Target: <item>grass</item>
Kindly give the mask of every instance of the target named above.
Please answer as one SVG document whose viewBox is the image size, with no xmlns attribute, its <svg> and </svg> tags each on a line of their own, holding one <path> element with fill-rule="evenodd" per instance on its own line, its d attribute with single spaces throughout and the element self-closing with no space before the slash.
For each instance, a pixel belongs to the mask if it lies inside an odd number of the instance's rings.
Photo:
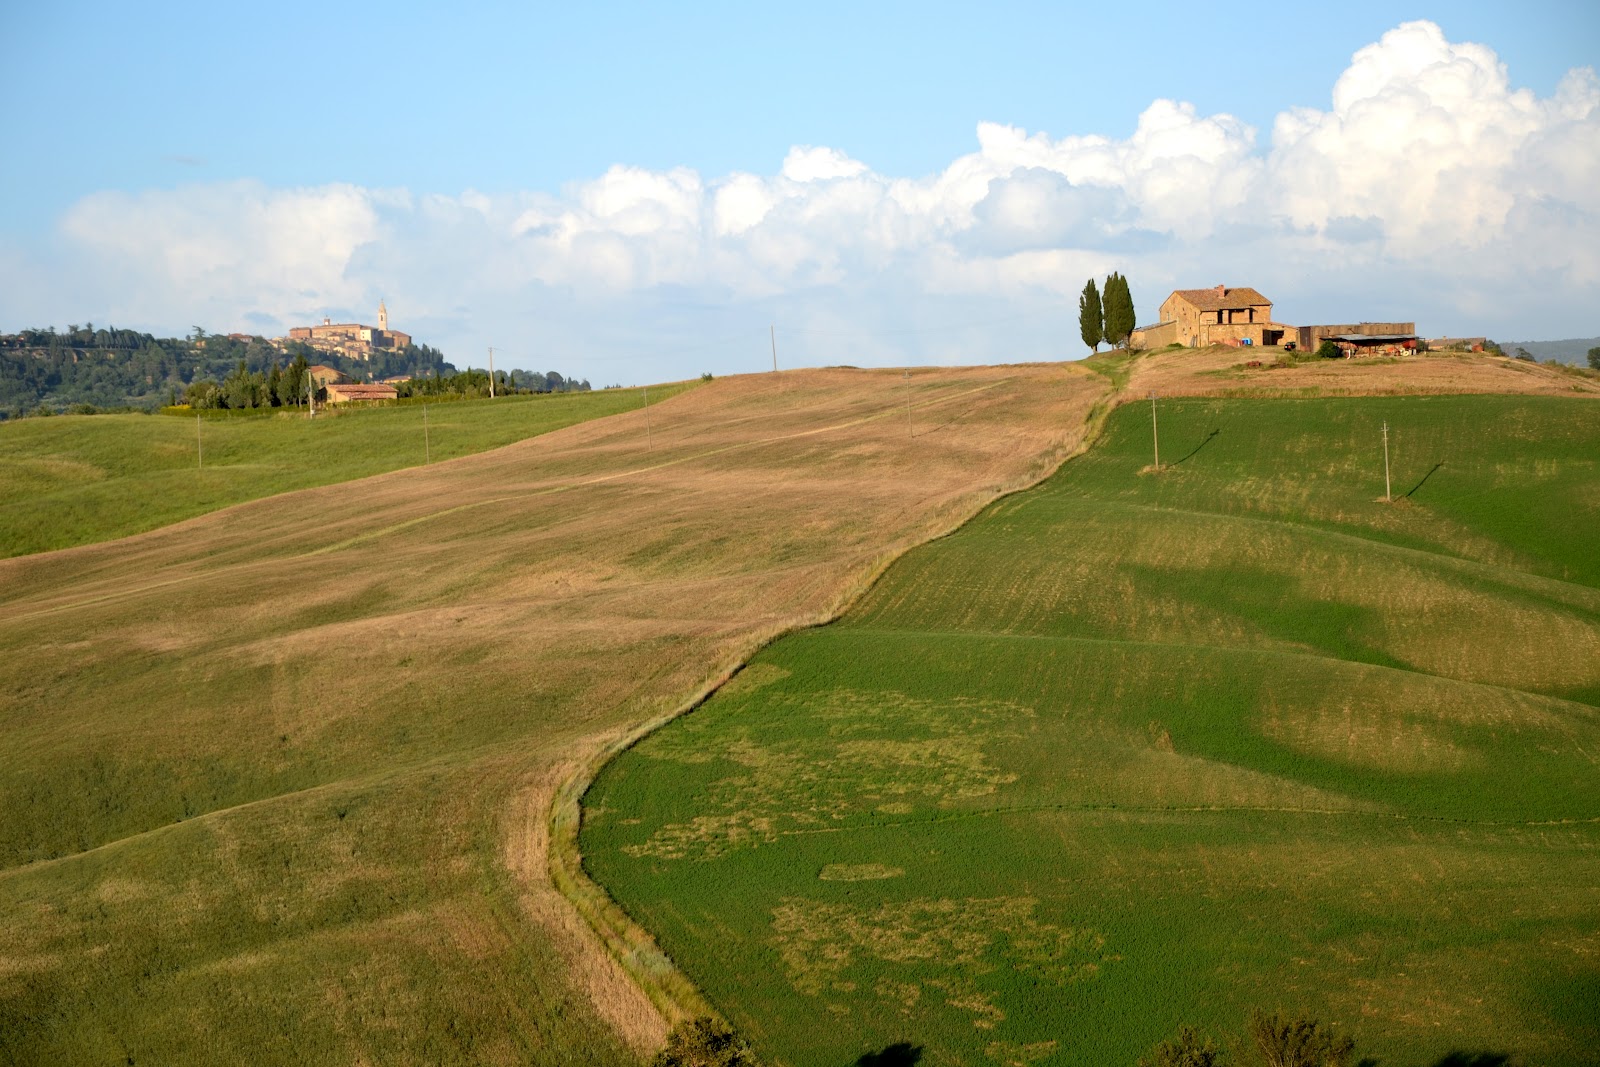
<svg viewBox="0 0 1600 1067">
<path fill-rule="evenodd" d="M 821 371 L 721 379 L 651 407 L 648 439 L 642 411 L 582 423 L 474 456 L 253 502 L 137 537 L 0 561 L 0 1042 L 0 1063 L 639 1064 L 662 1038 L 665 1021 L 609 958 L 550 882 L 548 840 L 552 797 L 611 740 L 676 707 L 779 630 L 825 616 L 905 547 L 951 528 L 1007 487 L 1029 483 L 1074 443 L 1099 386 L 1078 371 L 1039 367 L 930 370 L 911 380 L 919 436 L 905 433 L 905 381 L 893 372 Z"/>
<path fill-rule="evenodd" d="M 329 411 L 312 421 L 299 414 L 207 419 L 197 428 L 197 419 L 133 414 L 34 418 L 0 423 L 0 557 L 65 548 L 145 531 L 241 502 L 293 490 L 336 483 L 424 463 L 426 456 L 436 462 L 484 451 L 590 419 L 631 410 L 642 405 L 639 390 L 627 389 L 428 404 L 426 443 L 421 405 Z M 698 383 L 656 386 L 661 401 Z"/>
<path fill-rule="evenodd" d="M 773 1064 L 841 1065 L 904 1041 L 925 1048 L 925 1063 L 1129 1064 L 1182 1023 L 1233 1031 L 1252 1005 L 1306 1012 L 1359 1035 L 1362 1053 L 1394 1065 L 1432 1065 L 1456 1050 L 1555 1065 L 1588 1063 L 1600 1031 L 1594 1008 L 1600 898 L 1600 407 L 1553 397 L 1434 397 L 1162 402 L 1163 472 L 1150 472 L 1148 405 L 1119 408 L 1098 445 L 1037 489 L 998 502 L 957 533 L 905 555 L 842 621 L 776 641 L 702 707 L 643 740 L 604 769 L 585 802 L 584 853 L 588 868 Z M 1380 425 L 1390 424 L 1395 503 L 1384 503 Z"/>
</svg>

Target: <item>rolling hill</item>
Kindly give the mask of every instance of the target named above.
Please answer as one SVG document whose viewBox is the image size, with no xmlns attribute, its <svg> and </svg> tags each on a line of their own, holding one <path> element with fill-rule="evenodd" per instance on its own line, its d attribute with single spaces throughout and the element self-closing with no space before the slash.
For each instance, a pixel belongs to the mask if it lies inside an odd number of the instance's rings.
<svg viewBox="0 0 1600 1067">
<path fill-rule="evenodd" d="M 122 539 L 0 561 L 0 803 L 10 815 L 0 834 L 0 1060 L 27 1063 L 634 1063 L 658 1046 L 668 1021 L 703 1006 L 699 991 L 584 877 L 575 848 L 579 796 L 608 757 L 693 706 L 776 636 L 838 616 L 904 551 L 954 530 L 996 499 L 1044 479 L 1100 426 L 1114 397 L 1475 393 L 1600 396 L 1585 376 L 1482 357 L 1250 370 L 1234 351 L 1103 358 L 1086 364 L 895 371 L 814 370 L 716 381 L 649 408 L 568 426 L 487 452 L 236 504 Z M 958 930 L 999 921 L 1029 944 L 1072 935 L 1060 918 L 1001 899 L 941 925 Z M 827 880 L 861 888 L 892 881 L 868 859 L 840 863 Z M 851 666 L 892 681 L 917 663 L 916 633 L 905 635 L 904 661 Z M 791 919 L 795 938 L 849 918 L 799 909 Z M 740 1008 L 709 978 L 704 989 L 737 1018 Z M 1175 750 L 1213 735 L 1168 729 Z M 954 658 L 927 677 L 952 690 Z M 1529 575 L 1563 590 L 1576 584 L 1549 571 Z M 973 750 L 954 743 L 957 784 Z M 1182 466 L 1199 471 L 1222 437 Z M 719 701 L 761 678 L 753 667 Z M 995 610 L 974 585 L 971 610 Z"/>
<path fill-rule="evenodd" d="M 1128 1064 L 1186 1023 L 1224 1034 L 1254 1006 L 1301 1011 L 1356 1034 L 1381 1063 L 1433 1064 L 1460 1050 L 1577 1066 L 1593 1053 L 1600 902 L 1600 405 L 1574 397 L 1431 396 L 1316 399 L 1185 399 L 1161 405 L 1164 472 L 1152 473 L 1149 406 L 1118 409 L 1099 444 L 1040 486 L 997 503 L 956 534 L 908 553 L 841 621 L 776 641 L 702 708 L 650 736 L 608 766 L 587 800 L 583 847 L 589 869 L 773 1064 L 829 1066 L 904 1044 L 924 1048 L 926 1063 Z M 1391 429 L 1397 502 L 1384 503 L 1381 425 Z"/>
<path fill-rule="evenodd" d="M 0 557 L 71 547 L 145 531 L 234 504 L 297 489 L 349 481 L 387 471 L 465 456 L 591 419 L 633 410 L 644 404 L 640 389 L 623 389 L 436 403 L 326 411 L 313 420 L 288 412 L 202 419 L 130 414 L 37 418 L 0 423 Z M 693 383 L 658 386 L 655 401 L 671 396 Z"/>
<path fill-rule="evenodd" d="M 1002 491 L 1041 477 L 1074 445 L 1103 383 L 1078 367 L 1042 366 L 895 373 L 836 370 L 717 380 L 645 410 L 582 423 L 474 456 L 249 502 L 118 541 L 0 560 L 0 810 L 0 1063 L 632 1063 L 662 1039 L 658 1009 L 617 969 L 549 879 L 547 822 L 555 792 L 617 738 L 717 682 L 774 633 L 829 614 L 901 550 L 955 525 Z"/>
</svg>

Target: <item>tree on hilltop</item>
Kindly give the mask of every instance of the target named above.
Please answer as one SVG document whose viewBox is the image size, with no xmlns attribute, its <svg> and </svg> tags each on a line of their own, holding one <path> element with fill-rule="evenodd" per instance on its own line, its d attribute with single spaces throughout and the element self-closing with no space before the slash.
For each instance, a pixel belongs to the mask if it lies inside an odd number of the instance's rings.
<svg viewBox="0 0 1600 1067">
<path fill-rule="evenodd" d="M 1590 368 L 1595 370 L 1600 371 L 1600 347 L 1589 348 L 1587 355 L 1587 361 Z"/>
<path fill-rule="evenodd" d="M 1114 346 L 1126 344 L 1136 324 L 1135 311 L 1127 281 L 1120 273 L 1114 272 L 1106 280 L 1103 295 L 1104 340 Z"/>
<path fill-rule="evenodd" d="M 1083 341 L 1094 352 L 1098 352 L 1098 345 L 1104 338 L 1104 321 L 1101 298 L 1093 278 L 1087 281 L 1080 299 L 1080 333 Z"/>
</svg>

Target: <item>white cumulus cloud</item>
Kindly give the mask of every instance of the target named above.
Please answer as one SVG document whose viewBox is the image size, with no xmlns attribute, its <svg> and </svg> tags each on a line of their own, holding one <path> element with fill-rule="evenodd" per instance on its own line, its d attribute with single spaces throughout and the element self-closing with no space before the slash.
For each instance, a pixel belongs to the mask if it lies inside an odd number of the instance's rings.
<svg viewBox="0 0 1600 1067">
<path fill-rule="evenodd" d="M 619 165 L 557 193 L 424 195 L 340 185 L 280 190 L 243 182 L 89 196 L 67 212 L 50 249 L 0 248 L 0 315 L 12 326 L 95 317 L 132 325 L 279 328 L 325 313 L 357 313 L 383 296 L 413 334 L 452 350 L 476 351 L 486 337 L 525 336 L 540 362 L 639 358 L 626 374 L 637 379 L 702 369 L 651 364 L 651 351 L 680 350 L 711 330 L 781 320 L 800 359 L 828 362 L 843 346 L 856 360 L 1050 358 L 1073 354 L 1075 295 L 1087 276 L 1122 270 L 1146 313 L 1175 285 L 1253 284 L 1275 298 L 1285 321 L 1415 318 L 1425 332 L 1593 333 L 1588 304 L 1600 279 L 1600 81 L 1591 68 L 1570 71 L 1548 98 L 1516 86 L 1489 46 L 1451 41 L 1431 22 L 1408 22 L 1356 53 L 1331 90 L 1327 109 L 1295 108 L 1278 115 L 1267 138 L 1229 114 L 1204 115 L 1183 100 L 1153 100 L 1128 136 L 1050 135 L 986 121 L 976 128 L 976 149 L 928 176 L 891 176 L 830 146 L 794 146 L 773 173 L 713 175 Z M 940 327 L 952 319 L 999 322 L 985 333 Z M 805 340 L 849 335 L 849 344 Z"/>
</svg>

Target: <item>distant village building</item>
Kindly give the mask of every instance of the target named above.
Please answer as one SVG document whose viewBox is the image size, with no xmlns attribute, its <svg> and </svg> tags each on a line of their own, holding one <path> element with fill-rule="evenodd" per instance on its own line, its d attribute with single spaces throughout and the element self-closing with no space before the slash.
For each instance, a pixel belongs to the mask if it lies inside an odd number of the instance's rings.
<svg viewBox="0 0 1600 1067">
<path fill-rule="evenodd" d="M 1206 289 L 1175 290 L 1161 305 L 1159 323 L 1135 329 L 1129 339 L 1132 347 L 1150 349 L 1178 344 L 1189 348 L 1215 345 L 1296 347 L 1304 351 L 1316 351 L 1325 340 L 1335 342 L 1346 355 L 1410 351 L 1418 347 L 1414 322 L 1363 323 L 1297 327 L 1272 320 L 1272 302 L 1254 288 L 1218 286 Z"/>
<path fill-rule="evenodd" d="M 320 364 L 314 364 L 307 367 L 307 372 L 317 387 L 321 388 L 345 381 L 345 375 L 335 368 Z"/>
<path fill-rule="evenodd" d="M 334 383 L 326 386 L 327 403 L 331 405 L 355 402 L 369 402 L 395 400 L 398 395 L 397 391 L 392 385 L 382 384 L 344 383 Z"/>
<path fill-rule="evenodd" d="M 332 352 L 356 359 L 369 360 L 374 351 L 404 349 L 412 343 L 412 335 L 388 329 L 388 317 L 385 305 L 380 301 L 377 327 L 354 323 L 333 324 L 327 317 L 320 325 L 292 328 L 289 333 L 290 340 L 303 342 L 322 351 Z"/>
</svg>

